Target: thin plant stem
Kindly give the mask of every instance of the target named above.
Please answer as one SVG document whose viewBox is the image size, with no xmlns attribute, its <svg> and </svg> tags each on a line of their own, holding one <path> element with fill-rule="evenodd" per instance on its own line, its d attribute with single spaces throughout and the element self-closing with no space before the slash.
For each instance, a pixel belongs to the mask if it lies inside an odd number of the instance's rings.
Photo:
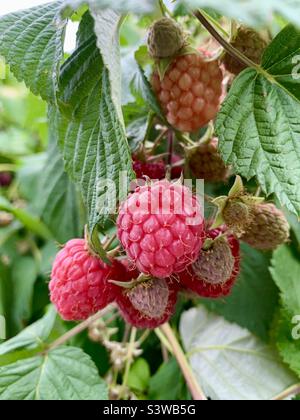
<svg viewBox="0 0 300 420">
<path fill-rule="evenodd" d="M 211 22 L 214 26 L 218 28 L 218 29 L 225 37 L 230 38 L 230 37 L 229 33 L 225 30 L 219 22 L 207 13 L 202 9 L 201 8 L 201 12 L 207 20 Z"/>
<path fill-rule="evenodd" d="M 109 313 L 115 308 L 112 304 L 104 309 L 81 323 L 63 335 L 51 344 L 49 346 L 46 351 L 51 351 L 64 344 L 71 339 L 85 330 L 96 321 L 103 317 Z"/>
<path fill-rule="evenodd" d="M 194 11 L 194 15 L 208 31 L 219 43 L 228 53 L 242 64 L 247 66 L 248 67 L 252 67 L 259 70 L 261 73 L 261 68 L 255 63 L 235 48 L 224 39 L 211 24 L 200 10 Z"/>
<path fill-rule="evenodd" d="M 161 345 L 162 356 L 164 363 L 167 363 L 169 360 L 169 353 L 166 347 L 162 344 Z"/>
<path fill-rule="evenodd" d="M 169 353 L 173 354 L 173 350 L 169 342 L 163 333 L 160 328 L 156 328 L 158 329 L 155 329 L 155 333 L 158 338 L 163 346 L 169 351 Z"/>
<path fill-rule="evenodd" d="M 161 132 L 155 140 L 152 148 L 150 154 L 153 154 L 154 152 L 161 142 L 163 138 L 167 133 L 168 132 L 168 128 L 166 128 L 161 131 Z"/>
<path fill-rule="evenodd" d="M 108 251 L 110 247 L 116 239 L 117 238 L 117 234 L 114 234 L 111 238 L 110 237 L 104 245 L 103 244 L 103 249 L 106 251 Z"/>
<path fill-rule="evenodd" d="M 284 391 L 277 396 L 272 399 L 274 401 L 279 401 L 284 400 L 292 396 L 296 396 L 296 395 L 300 394 L 300 383 L 295 385 L 294 385 Z"/>
<path fill-rule="evenodd" d="M 138 344 L 141 345 L 142 345 L 149 336 L 150 335 L 150 331 L 149 330 L 145 330 L 144 332 L 138 340 Z"/>
<path fill-rule="evenodd" d="M 262 190 L 260 186 L 259 186 L 256 191 L 255 195 L 256 197 L 260 197 Z"/>
<path fill-rule="evenodd" d="M 134 327 L 131 329 L 130 338 L 126 360 L 125 372 L 124 373 L 122 386 L 124 390 L 126 389 L 128 381 L 130 369 L 133 359 L 133 354 L 135 346 L 136 341 L 137 329 Z"/>
<path fill-rule="evenodd" d="M 168 141 L 169 145 L 168 156 L 168 164 L 170 167 L 171 170 L 172 168 L 172 160 L 173 156 L 174 142 L 174 133 L 171 129 L 168 134 Z"/>
<path fill-rule="evenodd" d="M 194 400 L 201 400 L 203 401 L 207 399 L 196 379 L 189 364 L 185 355 L 171 327 L 168 323 L 159 328 L 163 332 L 165 336 L 168 340 L 173 350 L 173 353 L 176 359 L 186 381 L 188 387 Z"/>
<path fill-rule="evenodd" d="M 166 6 L 163 1 L 164 0 L 157 0 L 159 1 L 159 5 L 162 15 L 164 16 L 169 15 L 167 16 L 172 17 L 172 14 Z"/>
<path fill-rule="evenodd" d="M 122 341 L 122 343 L 126 343 L 128 340 L 131 328 L 129 324 L 126 323 L 125 325 L 125 329 Z"/>
</svg>

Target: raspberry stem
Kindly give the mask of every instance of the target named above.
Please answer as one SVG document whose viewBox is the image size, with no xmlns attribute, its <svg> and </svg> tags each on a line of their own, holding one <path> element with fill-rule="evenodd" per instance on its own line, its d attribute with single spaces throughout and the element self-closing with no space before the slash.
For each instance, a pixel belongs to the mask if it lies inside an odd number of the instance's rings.
<svg viewBox="0 0 300 420">
<path fill-rule="evenodd" d="M 287 399 L 289 397 L 298 395 L 300 392 L 300 383 L 294 385 L 287 389 L 277 396 L 272 399 L 274 401 L 279 401 Z"/>
<path fill-rule="evenodd" d="M 126 363 L 122 386 L 123 390 L 126 391 L 130 369 L 133 359 L 133 354 L 135 347 L 136 340 L 137 330 L 134 326 L 131 330 L 130 337 L 127 354 L 126 357 Z"/>
<path fill-rule="evenodd" d="M 104 309 L 100 311 L 86 320 L 76 326 L 65 334 L 60 337 L 55 341 L 47 347 L 47 352 L 51 351 L 64 344 L 71 339 L 85 330 L 96 321 L 108 314 L 114 309 L 114 305 L 109 305 Z"/>
<path fill-rule="evenodd" d="M 179 365 L 187 383 L 189 389 L 194 400 L 199 400 L 203 401 L 207 400 L 193 373 L 191 368 L 183 351 L 170 325 L 168 323 L 159 328 L 168 340 L 173 350 L 174 355 Z"/>
<path fill-rule="evenodd" d="M 251 67 L 261 71 L 261 67 L 256 64 L 231 45 L 223 38 L 211 24 L 203 14 L 203 13 L 198 10 L 194 12 L 194 15 L 208 31 L 219 43 L 230 55 L 242 64 L 248 66 L 246 67 Z"/>
<path fill-rule="evenodd" d="M 170 168 L 171 171 L 172 169 L 172 160 L 174 144 L 174 133 L 171 129 L 168 134 L 168 141 L 169 145 L 168 154 L 168 165 Z"/>
<path fill-rule="evenodd" d="M 172 17 L 172 14 L 168 9 L 164 3 L 163 0 L 158 0 L 160 9 L 163 16 L 167 16 Z"/>
</svg>

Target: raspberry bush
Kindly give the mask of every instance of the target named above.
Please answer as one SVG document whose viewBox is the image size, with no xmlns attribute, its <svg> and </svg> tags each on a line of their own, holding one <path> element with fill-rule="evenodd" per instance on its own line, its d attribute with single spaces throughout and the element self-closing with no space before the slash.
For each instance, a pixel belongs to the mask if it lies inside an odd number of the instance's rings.
<svg viewBox="0 0 300 420">
<path fill-rule="evenodd" d="M 300 141 L 299 1 L 276 2 L 189 0 L 136 0 L 115 2 L 98 0 L 60 0 L 0 15 L 0 400 L 108 400 L 122 400 L 180 400 L 279 400 L 295 398 L 300 394 L 300 320 L 300 253 Z M 67 24 L 76 20 L 72 43 Z"/>
</svg>

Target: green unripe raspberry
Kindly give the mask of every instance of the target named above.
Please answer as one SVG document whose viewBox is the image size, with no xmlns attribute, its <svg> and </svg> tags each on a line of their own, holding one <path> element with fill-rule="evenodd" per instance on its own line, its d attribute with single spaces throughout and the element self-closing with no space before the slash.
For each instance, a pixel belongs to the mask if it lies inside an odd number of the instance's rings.
<svg viewBox="0 0 300 420">
<path fill-rule="evenodd" d="M 279 246 L 285 243 L 289 240 L 290 228 L 287 220 L 283 212 L 275 207 L 275 205 L 267 203 L 268 204 L 263 204 L 253 207 L 252 212 L 253 218 L 251 224 L 249 225 L 241 239 L 253 247 L 260 250 L 274 250 Z"/>
<path fill-rule="evenodd" d="M 234 38 L 230 44 L 256 64 L 260 64 L 264 52 L 268 44 L 264 38 L 257 32 L 250 28 L 240 26 Z M 238 75 L 242 71 L 248 67 L 242 64 L 228 53 L 226 53 L 223 58 L 223 62 L 227 70 L 233 74 Z"/>
<path fill-rule="evenodd" d="M 148 50 L 151 57 L 157 59 L 169 58 L 174 56 L 184 47 L 185 43 L 185 35 L 182 29 L 174 20 L 167 18 L 163 18 L 158 20 L 150 27 L 148 35 Z"/>
</svg>

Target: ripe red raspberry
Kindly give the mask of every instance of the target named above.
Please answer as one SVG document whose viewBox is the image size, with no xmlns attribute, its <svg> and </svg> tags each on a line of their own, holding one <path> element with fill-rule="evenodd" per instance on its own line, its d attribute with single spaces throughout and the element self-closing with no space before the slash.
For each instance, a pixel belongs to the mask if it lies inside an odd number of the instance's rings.
<svg viewBox="0 0 300 420">
<path fill-rule="evenodd" d="M 238 241 L 235 237 L 231 235 L 225 239 L 215 239 L 224 232 L 224 228 L 219 229 L 213 230 L 207 232 L 207 239 L 216 240 L 211 248 L 201 251 L 197 261 L 183 273 L 180 276 L 180 281 L 186 288 L 191 290 L 199 296 L 207 298 L 218 298 L 227 296 L 230 292 L 236 281 L 240 270 L 240 246 Z"/>
<path fill-rule="evenodd" d="M 118 230 L 118 236 L 129 258 L 142 273 L 151 275 L 158 278 L 166 278 L 183 270 L 196 259 L 203 242 L 204 221 L 202 213 L 202 208 L 198 200 L 187 187 L 164 180 L 156 182 L 151 185 L 138 188 L 121 207 L 117 222 Z"/>
<path fill-rule="evenodd" d="M 68 242 L 64 248 L 58 253 L 54 262 L 49 286 L 52 303 L 55 305 L 59 313 L 64 320 L 75 321 L 84 320 L 98 311 L 104 308 L 114 300 L 115 296 L 113 290 L 108 280 L 122 277 L 123 273 L 126 272 L 122 264 L 115 261 L 109 266 L 96 257 L 90 254 L 87 247 L 86 241 L 82 239 L 75 239 Z"/>
<path fill-rule="evenodd" d="M 136 174 L 137 179 L 142 179 L 145 177 L 147 177 L 153 180 L 161 180 L 165 178 L 166 174 L 166 167 L 164 163 L 165 162 L 160 162 L 154 163 L 144 162 L 137 160 L 136 159 L 133 163 L 133 169 Z"/>
<path fill-rule="evenodd" d="M 285 243 L 289 240 L 290 232 L 290 226 L 284 214 L 281 210 L 277 209 L 275 205 L 270 203 L 266 203 L 251 207 L 251 222 L 246 228 L 244 233 L 241 237 L 241 240 L 253 247 L 260 250 L 274 250 L 279 246 Z"/>
<path fill-rule="evenodd" d="M 230 170 L 224 163 L 219 153 L 218 148 L 218 138 L 213 138 L 207 143 L 203 143 L 196 146 L 192 148 L 188 151 L 188 158 L 189 166 L 194 176 L 198 179 L 203 179 L 208 182 L 225 182 L 229 178 L 230 174 Z"/>
<path fill-rule="evenodd" d="M 162 81 L 156 71 L 153 75 L 152 82 L 153 88 L 158 97 L 169 123 L 177 129 L 183 132 L 193 132 L 205 126 L 210 121 L 214 119 L 218 113 L 223 92 L 222 86 L 223 78 L 223 73 L 218 61 L 213 61 L 207 62 L 199 53 L 176 57 L 168 69 Z"/>
<path fill-rule="evenodd" d="M 268 44 L 262 37 L 259 33 L 252 29 L 242 26 L 240 26 L 237 31 L 233 40 L 231 41 L 231 45 L 250 59 L 256 64 L 260 64 L 264 52 Z M 223 60 L 223 62 L 227 70 L 233 74 L 238 75 L 242 71 L 248 67 L 233 57 L 229 53 L 225 53 Z"/>
<path fill-rule="evenodd" d="M 0 173 L 0 187 L 7 187 L 11 184 L 12 180 L 12 175 L 8 172 L 4 172 Z"/>
<path fill-rule="evenodd" d="M 169 321 L 175 310 L 177 300 L 178 288 L 178 284 L 169 279 L 163 279 L 153 278 L 144 282 L 140 283 L 130 289 L 126 289 L 121 287 L 117 296 L 116 301 L 125 320 L 132 325 L 138 328 L 149 328 L 154 329 Z"/>
<path fill-rule="evenodd" d="M 179 179 L 181 176 L 184 170 L 183 164 L 180 164 L 181 161 L 183 161 L 183 158 L 175 154 L 173 154 L 172 159 L 172 165 L 171 178 L 174 179 Z"/>
</svg>

